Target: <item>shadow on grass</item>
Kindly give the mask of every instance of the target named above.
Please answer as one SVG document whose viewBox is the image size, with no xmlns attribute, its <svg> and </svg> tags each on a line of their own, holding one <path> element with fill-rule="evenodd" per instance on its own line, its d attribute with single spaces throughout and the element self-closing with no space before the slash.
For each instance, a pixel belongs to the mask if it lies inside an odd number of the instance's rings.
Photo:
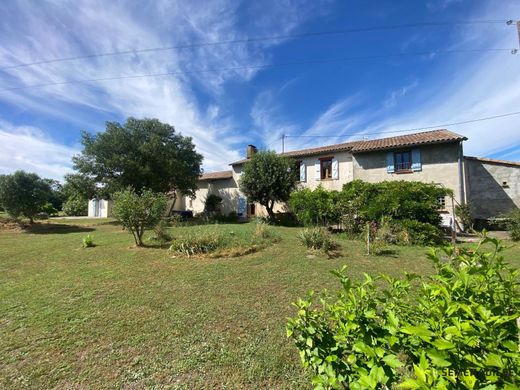
<svg viewBox="0 0 520 390">
<path fill-rule="evenodd" d="M 399 256 L 399 251 L 396 249 L 382 249 L 373 254 L 374 256 L 381 257 L 389 257 L 398 258 Z"/>
<path fill-rule="evenodd" d="M 44 224 L 36 223 L 32 225 L 26 225 L 24 229 L 25 232 L 36 234 L 66 234 L 70 233 L 91 232 L 96 229 L 93 228 L 82 226 L 66 224 L 59 224 L 55 223 L 49 224 Z"/>
</svg>

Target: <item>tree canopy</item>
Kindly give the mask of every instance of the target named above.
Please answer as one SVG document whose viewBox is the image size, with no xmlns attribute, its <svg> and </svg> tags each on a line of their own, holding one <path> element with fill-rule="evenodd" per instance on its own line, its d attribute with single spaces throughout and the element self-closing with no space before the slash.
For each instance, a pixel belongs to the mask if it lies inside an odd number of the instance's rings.
<svg viewBox="0 0 520 390">
<path fill-rule="evenodd" d="M 74 168 L 82 174 L 92 178 L 107 192 L 112 194 L 130 187 L 140 194 L 145 189 L 165 193 L 174 190 L 187 195 L 193 195 L 197 187 L 197 180 L 201 172 L 202 156 L 196 152 L 192 139 L 177 133 L 171 125 L 163 123 L 156 119 L 140 119 L 130 118 L 122 125 L 116 122 L 106 122 L 106 131 L 94 135 L 83 131 L 82 136 L 83 152 L 73 158 Z"/>
<path fill-rule="evenodd" d="M 10 175 L 3 175 L 0 181 L 0 203 L 9 215 L 16 218 L 22 216 L 28 218 L 32 224 L 35 217 L 52 198 L 53 194 L 49 181 L 41 178 L 36 174 L 23 171 L 17 171 Z"/>
<path fill-rule="evenodd" d="M 275 202 L 284 202 L 288 200 L 291 193 L 294 189 L 296 185 L 296 174 L 293 161 L 285 157 L 278 156 L 275 152 L 267 151 L 263 151 L 254 154 L 250 160 L 246 162 L 239 183 L 241 191 L 246 195 L 249 201 L 257 202 L 266 208 L 270 218 L 274 219 L 274 212 L 273 210 Z"/>
</svg>

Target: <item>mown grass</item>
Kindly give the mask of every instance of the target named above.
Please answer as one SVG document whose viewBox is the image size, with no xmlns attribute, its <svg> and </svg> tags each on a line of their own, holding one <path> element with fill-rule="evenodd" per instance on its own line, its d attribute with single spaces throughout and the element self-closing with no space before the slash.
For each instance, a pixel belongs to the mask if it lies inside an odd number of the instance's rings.
<svg viewBox="0 0 520 390">
<path fill-rule="evenodd" d="M 398 275 L 405 271 L 425 274 L 432 270 L 424 255 L 426 249 L 418 247 L 397 248 L 397 253 L 388 257 L 365 256 L 362 242 L 335 237 L 341 247 L 339 256 L 330 259 L 326 254 L 314 253 L 311 258 L 297 239 L 298 228 L 274 228 L 282 240 L 254 254 L 236 258 L 202 259 L 175 257 L 163 248 L 134 248 L 131 235 L 113 223 L 83 220 L 58 220 L 25 233 L 0 231 L 0 388 L 169 388 L 309 388 L 309 377 L 301 368 L 297 351 L 285 335 L 286 318 L 295 313 L 291 303 L 311 289 L 338 288 L 328 271 L 346 264 L 353 276 L 360 277 L 363 272 Z M 254 231 L 254 224 L 217 226 L 224 232 L 237 231 L 244 236 Z M 507 260 L 520 266 L 520 249 L 517 244 L 506 253 Z M 174 236 L 185 235 L 197 227 L 180 227 L 171 229 Z M 82 240 L 88 233 L 94 238 L 95 248 L 82 248 Z"/>
</svg>

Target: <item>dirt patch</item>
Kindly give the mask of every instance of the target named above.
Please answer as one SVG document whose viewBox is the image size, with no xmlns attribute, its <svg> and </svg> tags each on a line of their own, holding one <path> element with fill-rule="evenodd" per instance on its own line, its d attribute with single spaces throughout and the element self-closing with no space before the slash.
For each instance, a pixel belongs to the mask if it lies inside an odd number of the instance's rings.
<svg viewBox="0 0 520 390">
<path fill-rule="evenodd" d="M 29 224 L 23 222 L 15 219 L 9 218 L 4 218 L 0 219 L 0 231 L 17 232 L 23 232 L 28 228 Z"/>
</svg>

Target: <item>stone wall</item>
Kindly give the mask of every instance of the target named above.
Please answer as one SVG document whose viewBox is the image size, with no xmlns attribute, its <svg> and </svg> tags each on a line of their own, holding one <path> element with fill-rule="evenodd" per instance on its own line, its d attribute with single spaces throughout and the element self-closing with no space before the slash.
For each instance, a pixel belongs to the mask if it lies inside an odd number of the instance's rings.
<svg viewBox="0 0 520 390">
<path fill-rule="evenodd" d="M 469 157 L 465 159 L 465 170 L 467 185 L 468 197 L 470 204 L 473 218 L 480 219 L 485 219 L 502 216 L 506 213 L 516 208 L 520 207 L 520 164 L 500 162 L 492 162 L 476 158 Z"/>
</svg>

